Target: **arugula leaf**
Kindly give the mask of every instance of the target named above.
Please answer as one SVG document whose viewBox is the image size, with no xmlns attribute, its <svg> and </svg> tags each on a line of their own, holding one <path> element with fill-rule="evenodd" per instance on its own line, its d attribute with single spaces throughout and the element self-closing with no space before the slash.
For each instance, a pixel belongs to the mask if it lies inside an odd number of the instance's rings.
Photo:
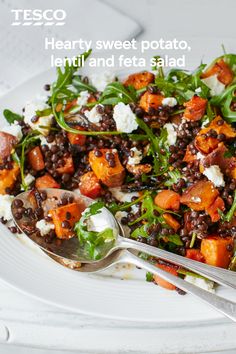
<svg viewBox="0 0 236 354">
<path fill-rule="evenodd" d="M 136 94 L 136 90 L 131 86 L 125 87 L 122 83 L 118 82 L 113 82 L 109 84 L 108 84 L 105 89 L 99 101 L 100 104 L 116 105 L 117 103 L 122 102 L 126 104 L 133 102 L 136 102 L 137 98 Z"/>
<path fill-rule="evenodd" d="M 172 235 L 164 236 L 165 240 L 167 239 L 169 243 L 170 242 L 178 246 L 182 246 L 183 244 L 183 243 L 179 235 L 178 234 L 174 234 Z"/>
<path fill-rule="evenodd" d="M 90 205 L 82 215 L 79 221 L 75 224 L 74 229 L 76 233 L 79 240 L 80 244 L 83 248 L 85 255 L 91 259 L 96 260 L 100 259 L 105 256 L 107 252 L 113 245 L 115 241 L 116 237 L 115 231 L 111 228 L 106 228 L 100 232 L 92 231 L 88 231 L 87 224 L 87 220 L 93 215 L 100 214 L 101 210 L 105 203 L 99 201 Z"/>
<path fill-rule="evenodd" d="M 232 205 L 230 209 L 226 214 L 222 214 L 221 217 L 223 220 L 224 221 L 230 222 L 232 219 L 236 210 L 236 190 L 234 193 L 234 199 Z"/>
<path fill-rule="evenodd" d="M 18 154 L 15 150 L 12 154 L 12 156 L 13 160 L 18 164 L 20 168 L 21 178 L 21 186 L 24 191 L 26 191 L 28 190 L 28 186 L 25 182 L 25 173 L 24 175 L 25 162 L 26 150 L 37 141 L 39 140 L 39 134 L 37 131 L 33 131 L 25 137 L 21 143 L 17 145 L 17 149 L 18 147 L 21 151 L 19 155 Z"/>
<path fill-rule="evenodd" d="M 145 131 L 146 134 L 150 142 L 150 147 L 149 152 L 153 157 L 154 171 L 156 175 L 160 175 L 163 174 L 168 171 L 169 165 L 169 154 L 170 156 L 169 150 L 167 146 L 167 130 L 164 128 L 162 128 L 160 133 L 159 136 L 156 136 L 151 128 L 149 128 L 147 124 L 141 119 L 136 117 L 136 120 L 140 128 Z"/>
<path fill-rule="evenodd" d="M 150 272 L 146 272 L 146 281 L 149 282 L 153 282 L 153 274 Z"/>
<path fill-rule="evenodd" d="M 81 78 L 81 76 L 78 76 L 74 77 L 72 81 L 72 84 L 76 89 L 79 94 L 82 91 L 86 91 L 96 93 L 97 91 L 97 89 L 93 86 L 89 84 L 84 83 Z"/>
<path fill-rule="evenodd" d="M 176 170 L 168 171 L 168 175 L 171 177 L 169 179 L 165 181 L 164 185 L 169 187 L 172 186 L 172 185 L 177 183 L 178 181 L 182 176 L 179 170 L 175 169 Z"/>
<path fill-rule="evenodd" d="M 12 124 L 13 123 L 16 121 L 21 121 L 23 118 L 24 117 L 20 115 L 16 113 L 15 113 L 8 109 L 5 109 L 3 112 L 3 114 L 8 123 Z"/>
</svg>

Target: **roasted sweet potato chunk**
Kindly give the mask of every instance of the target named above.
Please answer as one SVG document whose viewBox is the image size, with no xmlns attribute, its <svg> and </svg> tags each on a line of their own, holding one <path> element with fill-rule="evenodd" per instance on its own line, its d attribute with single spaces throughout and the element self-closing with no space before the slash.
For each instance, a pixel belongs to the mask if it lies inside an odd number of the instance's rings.
<svg viewBox="0 0 236 354">
<path fill-rule="evenodd" d="M 150 108 L 156 109 L 162 105 L 162 101 L 164 97 L 160 94 L 152 94 L 147 91 L 141 96 L 141 98 L 139 104 L 139 105 L 144 111 L 148 113 Z"/>
<path fill-rule="evenodd" d="M 190 149 L 188 144 L 186 151 L 183 161 L 189 163 L 189 162 L 193 162 L 197 159 L 196 156 L 197 155 L 192 154 L 192 151 L 191 153 Z"/>
<path fill-rule="evenodd" d="M 30 151 L 28 154 L 28 160 L 30 165 L 35 171 L 39 171 L 44 169 L 45 165 L 43 156 L 41 150 L 39 146 L 37 146 L 30 150 Z"/>
<path fill-rule="evenodd" d="M 132 174 L 136 176 L 141 176 L 143 174 L 147 174 L 152 171 L 152 166 L 149 164 L 145 164 L 131 165 L 127 164 L 126 167 L 127 170 Z"/>
<path fill-rule="evenodd" d="M 197 149 L 206 154 L 207 154 L 211 152 L 215 149 L 216 149 L 220 141 L 217 137 L 207 136 L 207 135 L 210 131 L 214 131 L 218 135 L 223 133 L 226 139 L 231 139 L 236 137 L 236 133 L 233 127 L 227 123 L 219 116 L 217 116 L 210 124 L 208 127 L 201 129 L 195 139 L 195 145 Z"/>
<path fill-rule="evenodd" d="M 132 86 L 137 90 L 141 89 L 154 82 L 155 77 L 152 73 L 145 71 L 146 72 L 142 72 L 129 75 L 127 79 L 124 82 L 124 86 Z"/>
<path fill-rule="evenodd" d="M 10 134 L 4 132 L 0 132 L 0 162 L 2 161 L 10 155 L 12 150 L 15 146 L 17 143 L 17 138 L 14 136 Z"/>
<path fill-rule="evenodd" d="M 73 174 L 74 172 L 74 165 L 72 156 L 70 156 L 64 159 L 64 165 L 62 166 L 57 168 L 56 171 L 61 175 L 65 174 L 63 173 Z"/>
<path fill-rule="evenodd" d="M 180 228 L 180 224 L 172 215 L 168 213 L 164 213 L 163 216 L 164 219 L 167 224 L 168 224 L 176 233 L 179 228 Z"/>
<path fill-rule="evenodd" d="M 184 103 L 185 109 L 183 117 L 188 120 L 194 121 L 198 121 L 199 120 L 204 116 L 206 108 L 207 102 L 207 100 L 200 97 L 196 95 L 194 95 L 188 102 Z"/>
<path fill-rule="evenodd" d="M 65 205 L 49 211 L 50 216 L 51 215 L 53 223 L 54 223 L 55 227 L 56 236 L 61 239 L 68 239 L 74 236 L 74 232 L 73 228 L 75 223 L 80 219 L 83 208 L 80 207 L 79 204 L 75 203 L 70 203 L 72 204 Z"/>
<path fill-rule="evenodd" d="M 212 67 L 208 68 L 202 75 L 201 77 L 204 78 L 211 77 L 209 76 L 217 75 L 218 80 L 224 84 L 225 85 L 229 85 L 233 80 L 234 76 L 233 72 L 227 63 L 222 59 L 221 59 L 214 63 Z"/>
<path fill-rule="evenodd" d="M 60 186 L 54 179 L 51 175 L 47 174 L 44 174 L 46 175 L 37 178 L 35 184 L 35 185 L 37 189 L 52 188 L 60 188 Z"/>
<path fill-rule="evenodd" d="M 220 215 L 219 210 L 223 212 L 225 210 L 225 206 L 224 202 L 222 198 L 218 196 L 212 204 L 207 208 L 206 207 L 206 212 L 210 215 L 212 222 L 216 222 L 220 220 Z"/>
<path fill-rule="evenodd" d="M 156 196 L 154 200 L 155 204 L 161 208 L 167 210 L 172 210 L 176 211 L 179 210 L 180 204 L 180 195 L 177 193 L 171 190 L 161 190 Z"/>
<path fill-rule="evenodd" d="M 70 144 L 74 145 L 78 145 L 82 146 L 85 145 L 86 140 L 86 136 L 81 134 L 77 134 L 69 132 L 67 134 L 68 139 L 70 143 Z M 81 131 L 86 130 L 83 127 L 79 126 L 73 126 L 74 129 L 81 130 Z"/>
<path fill-rule="evenodd" d="M 186 189 L 180 198 L 180 202 L 197 211 L 204 210 L 210 207 L 218 196 L 219 194 L 218 190 L 214 187 L 213 183 L 209 181 L 199 181 L 194 184 Z"/>
<path fill-rule="evenodd" d="M 96 155 L 95 151 L 91 151 L 89 154 L 89 162 L 92 169 L 95 174 L 100 181 L 104 184 L 109 187 L 114 187 L 121 186 L 124 180 L 125 176 L 125 170 L 123 166 L 121 165 L 117 151 L 114 149 L 100 149 L 101 156 L 96 156 Z M 114 167 L 110 167 L 108 160 L 105 158 L 111 153 L 114 157 Z"/>
<path fill-rule="evenodd" d="M 228 267 L 231 260 L 231 258 L 233 254 L 234 243 L 233 238 L 220 238 L 220 237 L 216 235 L 212 235 L 207 238 L 203 239 L 201 243 L 201 252 L 204 257 L 207 264 L 218 267 L 226 268 Z"/>
<path fill-rule="evenodd" d="M 188 258 L 196 261 L 203 262 L 204 264 L 205 260 L 204 257 L 199 249 L 187 249 L 186 252 L 186 258 Z"/>
<path fill-rule="evenodd" d="M 166 289 L 171 290 L 175 290 L 176 288 L 176 286 L 170 283 L 159 276 L 158 275 L 154 275 L 153 277 L 155 282 L 156 283 L 160 286 Z M 162 264 L 157 263 L 156 266 L 157 267 L 167 272 L 173 274 L 171 275 L 177 276 L 178 274 L 176 269 L 175 268 L 168 265 Z"/>
<path fill-rule="evenodd" d="M 91 171 L 86 173 L 80 177 L 79 189 L 82 195 L 84 195 L 93 199 L 97 198 L 101 195 L 102 189 L 102 188 L 97 177 L 94 173 L 94 172 Z"/>
<path fill-rule="evenodd" d="M 9 170 L 7 169 L 0 170 L 0 194 L 7 194 L 6 189 L 8 188 L 12 189 L 14 185 L 20 172 L 20 169 L 16 162 L 13 163 L 13 168 Z"/>
</svg>

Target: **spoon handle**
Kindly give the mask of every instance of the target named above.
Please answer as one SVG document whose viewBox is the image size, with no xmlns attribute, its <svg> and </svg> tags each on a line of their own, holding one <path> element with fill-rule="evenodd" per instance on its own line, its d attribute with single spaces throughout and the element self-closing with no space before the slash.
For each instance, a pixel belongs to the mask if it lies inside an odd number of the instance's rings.
<svg viewBox="0 0 236 354">
<path fill-rule="evenodd" d="M 117 247 L 127 249 L 133 249 L 167 261 L 172 262 L 183 267 L 188 269 L 216 282 L 219 284 L 236 289 L 236 272 L 235 272 L 212 266 L 193 260 L 187 258 L 164 250 L 129 239 L 119 236 Z"/>
<path fill-rule="evenodd" d="M 192 284 L 161 269 L 156 267 L 148 262 L 136 256 L 129 251 L 125 251 L 122 255 L 119 261 L 120 262 L 130 263 L 136 266 L 144 269 L 150 272 L 159 276 L 173 284 L 177 287 L 191 294 L 200 299 L 227 317 L 236 322 L 236 303 L 218 296 L 200 288 Z"/>
</svg>

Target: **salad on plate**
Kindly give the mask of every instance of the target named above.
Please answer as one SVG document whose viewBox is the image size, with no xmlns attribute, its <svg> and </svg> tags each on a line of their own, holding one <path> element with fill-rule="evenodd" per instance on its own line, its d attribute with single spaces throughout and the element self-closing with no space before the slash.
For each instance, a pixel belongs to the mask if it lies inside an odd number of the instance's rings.
<svg viewBox="0 0 236 354">
<path fill-rule="evenodd" d="M 126 237 L 214 266 L 236 270 L 235 242 L 236 228 L 236 133 L 234 125 L 236 121 L 236 54 L 225 54 L 208 65 L 202 64 L 192 72 L 173 68 L 168 72 L 157 66 L 148 71 L 133 73 L 121 80 L 112 73 L 95 73 L 87 77 L 80 74 L 78 65 L 67 64 L 64 68 L 58 68 L 56 82 L 44 85 L 44 94 L 25 104 L 20 114 L 5 109 L 3 113 L 8 124 L 0 130 L 0 220 L 15 234 L 20 232 L 12 220 L 11 205 L 14 198 L 23 191 L 30 190 L 37 205 L 34 209 L 25 206 L 20 198 L 13 201 L 18 221 L 26 215 L 31 221 L 28 232 L 35 232 L 49 244 L 57 238 L 60 242 L 77 236 L 90 259 L 97 260 L 101 258 L 104 248 L 113 242 L 116 236 L 110 224 L 101 225 L 102 208 L 106 205 L 122 226 Z M 94 203 L 83 211 L 80 206 L 70 195 L 65 195 L 50 211 L 43 209 L 43 203 L 47 198 L 44 188 L 61 188 L 94 199 Z M 206 288 L 212 291 L 213 284 L 199 276 L 168 262 L 140 254 L 158 267 Z M 171 290 L 176 289 L 173 285 L 147 272 L 147 280 Z M 83 54 L 85 61 L 92 51 L 90 51 Z"/>
</svg>

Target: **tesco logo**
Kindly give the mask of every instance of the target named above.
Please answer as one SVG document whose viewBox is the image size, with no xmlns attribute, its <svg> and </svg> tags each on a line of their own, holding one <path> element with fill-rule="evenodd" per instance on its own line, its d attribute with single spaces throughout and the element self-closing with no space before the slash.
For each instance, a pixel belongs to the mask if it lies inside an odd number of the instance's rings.
<svg viewBox="0 0 236 354">
<path fill-rule="evenodd" d="M 11 12 L 13 13 L 14 17 L 14 21 L 12 22 L 12 26 L 20 26 L 18 25 L 27 26 L 63 26 L 65 23 L 66 13 L 64 10 L 60 9 L 52 10 L 54 9 L 48 9 L 44 10 L 38 9 L 12 9 Z"/>
</svg>

